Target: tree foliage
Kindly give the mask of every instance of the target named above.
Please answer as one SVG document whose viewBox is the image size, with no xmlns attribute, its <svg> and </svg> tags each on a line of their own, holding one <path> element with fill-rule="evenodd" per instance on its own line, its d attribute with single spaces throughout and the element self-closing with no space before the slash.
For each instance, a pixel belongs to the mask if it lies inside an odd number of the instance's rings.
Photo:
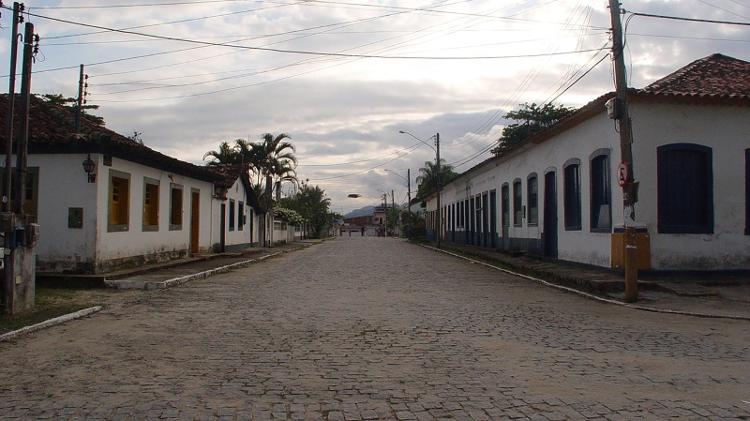
<svg viewBox="0 0 750 421">
<path fill-rule="evenodd" d="M 289 197 L 283 198 L 279 202 L 281 206 L 295 211 L 300 214 L 307 224 L 307 234 L 313 238 L 320 238 L 323 234 L 328 226 L 332 225 L 335 215 L 330 210 L 330 199 L 326 196 L 325 191 L 316 185 L 312 186 L 307 183 L 302 182 L 298 191 L 293 195 Z"/>
<path fill-rule="evenodd" d="M 280 197 L 281 183 L 298 183 L 296 168 L 297 161 L 293 144 L 289 142 L 290 136 L 284 133 L 277 135 L 266 133 L 261 136 L 261 141 L 253 142 L 243 139 L 237 139 L 231 142 L 224 141 L 220 143 L 218 149 L 209 151 L 204 155 L 203 159 L 208 166 L 227 166 L 238 165 L 248 172 L 251 180 L 251 187 L 264 210 L 269 209 L 273 202 L 273 192 L 277 192 L 277 199 Z"/>
<path fill-rule="evenodd" d="M 49 103 L 63 107 L 75 113 L 77 108 L 77 98 L 65 97 L 60 94 L 44 94 L 42 97 Z M 106 123 L 103 118 L 87 112 L 87 110 L 95 110 L 99 108 L 99 105 L 87 104 L 82 105 L 82 116 L 96 125 L 102 126 Z"/>
<path fill-rule="evenodd" d="M 503 117 L 515 121 L 515 122 L 504 127 L 501 137 L 498 140 L 498 145 L 491 151 L 497 156 L 505 154 L 518 144 L 530 136 L 550 127 L 573 113 L 576 109 L 566 107 L 561 105 L 547 104 L 540 106 L 535 103 L 530 104 L 524 103 L 518 110 L 510 111 Z"/>
<path fill-rule="evenodd" d="M 436 163 L 431 161 L 426 161 L 424 167 L 420 168 L 418 177 L 416 179 L 418 185 L 416 198 L 423 199 L 437 191 L 437 185 L 444 186 L 451 182 L 457 175 L 452 166 L 447 164 L 442 158 L 439 172 L 438 171 Z"/>
</svg>

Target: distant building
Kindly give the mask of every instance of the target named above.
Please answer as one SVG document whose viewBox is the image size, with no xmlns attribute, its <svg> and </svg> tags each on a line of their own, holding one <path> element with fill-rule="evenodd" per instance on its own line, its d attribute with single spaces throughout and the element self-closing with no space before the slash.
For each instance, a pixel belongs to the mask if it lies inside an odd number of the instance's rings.
<svg viewBox="0 0 750 421">
<path fill-rule="evenodd" d="M 640 183 L 636 222 L 640 230 L 638 258 L 641 268 L 688 270 L 750 269 L 750 63 L 716 53 L 692 63 L 642 89 L 631 89 L 629 93 L 634 136 L 633 151 L 634 175 Z M 609 92 L 594 100 L 551 128 L 530 137 L 505 155 L 488 159 L 467 171 L 443 188 L 441 220 L 436 219 L 435 197 L 430 198 L 426 206 L 428 233 L 433 239 L 438 231 L 446 241 L 502 250 L 512 250 L 605 267 L 620 267 L 622 263 L 622 230 L 624 218 L 617 171 L 620 160 L 619 136 L 605 109 L 605 103 L 615 95 Z"/>
</svg>

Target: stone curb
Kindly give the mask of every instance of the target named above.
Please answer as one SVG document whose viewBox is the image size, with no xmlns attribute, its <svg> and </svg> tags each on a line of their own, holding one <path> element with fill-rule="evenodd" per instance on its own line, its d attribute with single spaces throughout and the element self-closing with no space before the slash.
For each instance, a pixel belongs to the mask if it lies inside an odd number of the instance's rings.
<svg viewBox="0 0 750 421">
<path fill-rule="evenodd" d="M 256 262 L 259 262 L 283 253 L 283 251 L 279 251 L 271 254 L 259 257 L 260 258 L 246 260 L 219 267 L 201 272 L 174 278 L 158 282 L 145 282 L 143 289 L 148 290 L 164 289 L 181 285 L 194 280 L 204 279 L 215 275 L 228 272 L 234 269 L 244 267 Z"/>
<path fill-rule="evenodd" d="M 705 318 L 726 319 L 750 321 L 750 317 L 735 315 L 719 315 L 715 314 L 656 308 L 627 303 L 620 301 L 601 297 L 572 288 L 552 283 L 539 278 L 519 273 L 506 269 L 478 260 L 474 259 L 449 251 L 426 245 L 420 245 L 421 247 L 453 256 L 464 260 L 500 271 L 511 275 L 534 281 L 543 285 L 575 294 L 600 302 L 617 305 L 637 310 L 659 313 L 681 315 Z"/>
<path fill-rule="evenodd" d="M 10 341 L 21 336 L 29 334 L 36 331 L 64 323 L 76 319 L 88 316 L 102 310 L 102 306 L 95 306 L 54 318 L 29 326 L 24 327 L 20 329 L 0 335 L 0 342 Z"/>
</svg>

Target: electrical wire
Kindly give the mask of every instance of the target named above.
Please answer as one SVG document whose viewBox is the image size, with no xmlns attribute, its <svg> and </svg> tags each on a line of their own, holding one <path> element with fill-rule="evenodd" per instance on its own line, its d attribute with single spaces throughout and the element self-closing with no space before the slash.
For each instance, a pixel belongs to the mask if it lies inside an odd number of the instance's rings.
<svg viewBox="0 0 750 421">
<path fill-rule="evenodd" d="M 134 31 L 111 28 L 99 25 L 51 17 L 28 12 L 27 14 L 39 18 L 64 23 L 106 30 L 109 31 L 129 34 L 171 41 L 177 41 L 208 46 L 216 46 L 246 50 L 292 54 L 320 56 L 359 58 L 384 59 L 429 60 L 490 60 L 523 58 L 542 57 L 574 54 L 595 51 L 594 49 L 548 53 L 523 54 L 513 55 L 481 56 L 392 56 L 369 54 L 340 53 L 304 50 L 286 49 L 246 46 L 227 43 L 218 43 L 185 38 L 144 33 Z M 7 5 L 2 7 L 8 9 Z"/>
<path fill-rule="evenodd" d="M 258 3 L 266 2 L 262 0 L 199 0 L 197 1 L 183 1 L 160 3 L 144 3 L 122 4 L 100 5 L 80 5 L 58 6 L 33 6 L 34 9 L 67 10 L 94 9 L 127 8 L 157 7 L 164 6 L 187 5 L 195 5 L 215 3 L 245 2 L 252 1 Z"/>
<path fill-rule="evenodd" d="M 707 19 L 691 18 L 675 16 L 656 14 L 636 12 L 628 12 L 635 16 L 654 18 L 660 19 L 693 22 L 701 23 L 724 24 L 729 25 L 750 26 L 750 22 L 727 21 L 721 20 L 711 20 Z"/>
</svg>

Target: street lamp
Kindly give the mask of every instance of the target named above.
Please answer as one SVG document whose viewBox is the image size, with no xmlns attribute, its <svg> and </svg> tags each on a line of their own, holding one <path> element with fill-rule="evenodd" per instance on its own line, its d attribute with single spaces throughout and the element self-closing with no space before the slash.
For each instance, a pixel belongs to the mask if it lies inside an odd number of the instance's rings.
<svg viewBox="0 0 750 421">
<path fill-rule="evenodd" d="M 437 175 L 436 173 L 437 195 L 437 219 L 438 223 L 437 230 L 437 247 L 441 248 L 441 233 L 442 229 L 441 206 L 441 189 L 442 187 L 440 181 L 440 136 L 438 132 L 433 136 L 430 137 L 436 142 L 434 147 L 427 142 L 407 131 L 401 130 L 398 133 L 408 135 L 413 138 L 426 145 L 431 147 L 436 152 L 436 167 Z"/>
</svg>

